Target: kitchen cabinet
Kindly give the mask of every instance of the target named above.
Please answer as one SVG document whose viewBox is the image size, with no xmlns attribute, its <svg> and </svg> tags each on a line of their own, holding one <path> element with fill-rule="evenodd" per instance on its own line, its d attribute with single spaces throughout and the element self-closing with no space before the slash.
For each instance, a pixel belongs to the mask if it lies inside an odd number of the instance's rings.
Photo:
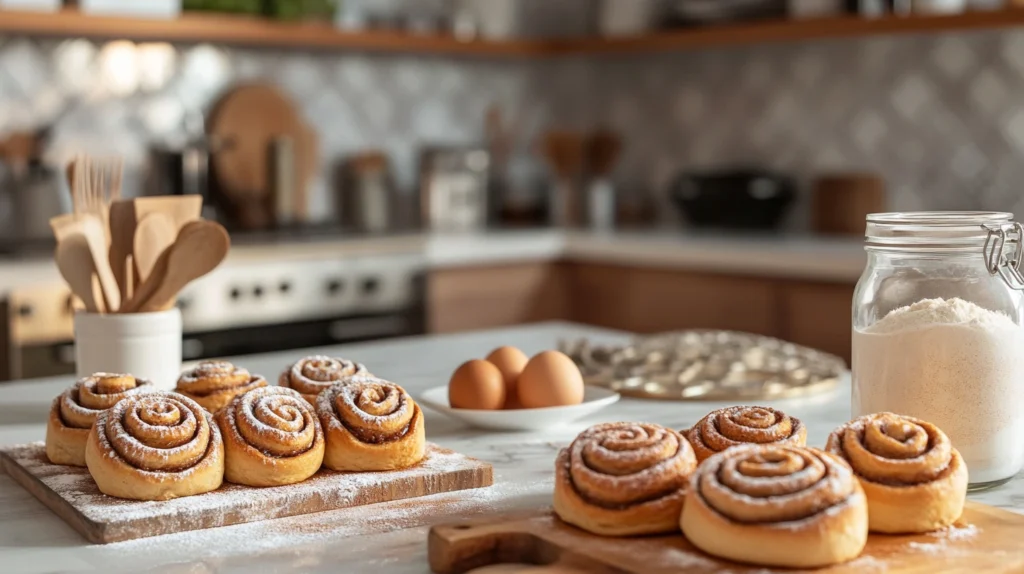
<svg viewBox="0 0 1024 574">
<path fill-rule="evenodd" d="M 427 324 L 430 333 L 444 333 L 496 327 L 549 320 L 564 319 L 566 289 L 562 279 L 562 267 L 554 263 L 526 263 L 505 265 L 436 270 L 429 274 L 427 290 L 428 310 Z"/>
<path fill-rule="evenodd" d="M 775 285 L 770 281 L 748 277 L 739 277 L 673 270 L 633 269 L 629 272 L 631 287 L 627 305 L 630 317 L 629 330 L 641 333 L 653 333 L 679 329 L 699 329 L 706 328 L 736 330 L 771 335 L 777 332 L 774 316 Z M 579 318 L 587 323 L 585 313 Z"/>
<path fill-rule="evenodd" d="M 782 312 L 781 323 L 781 337 L 792 342 L 835 354 L 850 362 L 852 327 L 852 302 L 855 284 L 837 284 L 790 281 L 780 291 L 782 299 L 780 307 Z"/>
<path fill-rule="evenodd" d="M 622 265 L 571 262 L 541 263 L 434 270 L 428 282 L 428 323 L 430 332 L 448 332 L 498 327 L 545 320 L 564 320 L 640 333 L 653 333 L 683 329 L 719 329 L 736 330 L 776 337 L 829 352 L 849 360 L 853 284 L 819 282 Z"/>
</svg>

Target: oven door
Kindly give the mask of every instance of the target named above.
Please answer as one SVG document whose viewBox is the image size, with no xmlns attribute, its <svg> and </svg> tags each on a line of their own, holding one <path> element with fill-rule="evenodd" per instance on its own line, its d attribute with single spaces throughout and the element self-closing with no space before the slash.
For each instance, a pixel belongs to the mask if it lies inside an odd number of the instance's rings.
<svg viewBox="0 0 1024 574">
<path fill-rule="evenodd" d="M 417 313 L 399 313 L 342 317 L 267 326 L 239 328 L 212 332 L 187 334 L 183 340 L 183 360 L 188 361 L 208 358 L 238 356 L 306 348 L 319 347 L 420 334 L 424 333 L 424 321 Z"/>
</svg>

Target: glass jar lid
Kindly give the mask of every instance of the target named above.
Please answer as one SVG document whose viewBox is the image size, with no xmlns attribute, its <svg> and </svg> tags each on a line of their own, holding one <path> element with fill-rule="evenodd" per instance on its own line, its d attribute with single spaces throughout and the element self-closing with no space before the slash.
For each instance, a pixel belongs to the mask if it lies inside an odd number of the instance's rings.
<svg viewBox="0 0 1024 574">
<path fill-rule="evenodd" d="M 974 252 L 981 255 L 992 229 L 998 229 L 1012 223 L 1013 214 L 1005 212 L 959 211 L 938 212 L 904 212 L 871 214 L 867 216 L 866 237 L 866 249 L 917 252 Z"/>
</svg>

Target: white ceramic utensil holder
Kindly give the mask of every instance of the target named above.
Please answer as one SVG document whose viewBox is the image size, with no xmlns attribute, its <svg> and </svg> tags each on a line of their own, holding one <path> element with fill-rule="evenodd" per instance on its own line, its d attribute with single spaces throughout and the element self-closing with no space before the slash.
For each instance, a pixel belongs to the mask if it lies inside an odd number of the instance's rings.
<svg viewBox="0 0 1024 574">
<path fill-rule="evenodd" d="M 173 390 L 181 370 L 182 358 L 182 317 L 177 308 L 166 311 L 150 313 L 113 314 L 76 313 L 74 322 L 76 367 L 79 378 L 98 372 L 127 373 L 139 378 L 151 380 L 160 389 Z"/>
</svg>

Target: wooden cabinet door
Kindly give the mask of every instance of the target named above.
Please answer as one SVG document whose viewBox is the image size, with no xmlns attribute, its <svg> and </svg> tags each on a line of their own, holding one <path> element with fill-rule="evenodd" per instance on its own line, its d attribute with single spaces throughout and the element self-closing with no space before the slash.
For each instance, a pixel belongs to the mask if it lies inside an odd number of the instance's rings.
<svg viewBox="0 0 1024 574">
<path fill-rule="evenodd" d="M 851 309 L 854 285 L 804 282 L 791 282 L 786 284 L 782 291 L 783 333 L 782 337 L 790 341 L 840 356 L 849 363 L 851 353 L 852 315 Z"/>
<path fill-rule="evenodd" d="M 569 264 L 563 266 L 565 275 L 567 298 L 569 310 L 568 318 L 576 322 L 615 329 L 628 330 L 631 323 L 630 318 L 631 293 L 630 286 L 632 269 L 622 266 L 591 264 Z"/>
<path fill-rule="evenodd" d="M 765 279 L 668 270 L 635 269 L 631 275 L 629 316 L 631 330 L 642 333 L 652 333 L 683 329 L 714 329 L 735 330 L 775 336 L 778 331 L 775 312 L 776 290 L 774 283 Z"/>
<path fill-rule="evenodd" d="M 431 272 L 428 279 L 428 332 L 443 333 L 496 327 L 541 321 L 566 318 L 564 283 L 558 265 L 551 263 L 532 263 L 500 266 L 444 269 Z"/>
</svg>

